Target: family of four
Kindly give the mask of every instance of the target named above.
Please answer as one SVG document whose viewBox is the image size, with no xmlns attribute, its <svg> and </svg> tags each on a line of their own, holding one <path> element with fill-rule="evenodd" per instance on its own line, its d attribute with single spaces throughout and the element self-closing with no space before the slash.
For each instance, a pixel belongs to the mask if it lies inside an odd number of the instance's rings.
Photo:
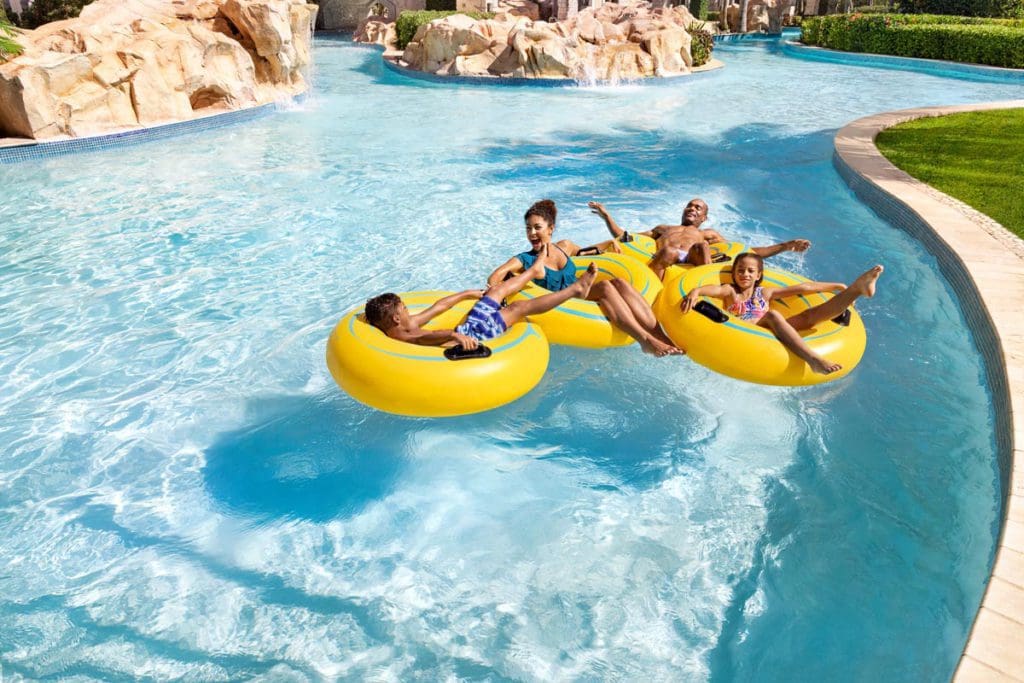
<svg viewBox="0 0 1024 683">
<path fill-rule="evenodd" d="M 365 320 L 396 340 L 425 345 L 459 345 L 468 350 L 505 332 L 509 327 L 531 315 L 546 312 L 575 297 L 596 302 L 611 323 L 637 340 L 645 352 L 660 357 L 685 353 L 662 331 L 648 302 L 627 282 L 619 277 L 595 283 L 596 271 L 592 263 L 579 278 L 571 258 L 585 253 L 620 252 L 618 242 L 629 237 L 600 203 L 590 202 L 589 207 L 605 221 L 613 239 L 583 248 L 569 240 L 552 241 L 558 212 L 554 202 L 546 199 L 534 203 L 524 215 L 529 250 L 512 257 L 489 275 L 487 290 L 470 290 L 444 297 L 422 312 L 411 314 L 397 295 L 388 292 L 366 301 Z M 782 288 L 762 287 L 763 259 L 785 251 L 804 252 L 810 247 L 810 241 L 798 239 L 764 247 L 756 247 L 736 257 L 732 267 L 733 283 L 694 288 L 680 304 L 681 314 L 687 314 L 702 295 L 719 298 L 733 316 L 766 328 L 816 372 L 826 374 L 840 370 L 840 366 L 818 355 L 806 345 L 798 331 L 838 316 L 860 296 L 873 296 L 882 267 L 877 265 L 861 275 L 850 286 L 829 282 L 809 282 Z M 699 227 L 707 220 L 708 206 L 702 199 L 693 199 L 686 205 L 679 225 L 660 225 L 643 234 L 656 239 L 657 249 L 648 265 L 662 279 L 668 266 L 685 263 L 696 265 L 712 263 L 709 243 L 726 240 L 716 231 Z M 771 300 L 797 294 L 834 291 L 838 294 L 826 302 L 788 318 L 769 308 Z M 426 330 L 423 325 L 467 298 L 478 300 L 461 324 L 450 330 Z M 551 292 L 541 297 L 503 305 L 499 303 L 522 289 L 531 281 Z"/>
</svg>

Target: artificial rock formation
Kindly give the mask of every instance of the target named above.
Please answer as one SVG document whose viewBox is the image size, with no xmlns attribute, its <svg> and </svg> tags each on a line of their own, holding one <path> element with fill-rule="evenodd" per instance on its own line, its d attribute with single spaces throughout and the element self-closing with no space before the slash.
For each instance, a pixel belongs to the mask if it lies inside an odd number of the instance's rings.
<svg viewBox="0 0 1024 683">
<path fill-rule="evenodd" d="M 606 3 L 597 8 L 586 8 L 570 19 L 555 23 L 537 21 L 507 12 L 499 12 L 493 19 L 475 20 L 465 15 L 451 15 L 421 26 L 398 60 L 402 66 L 441 75 L 535 78 L 565 78 L 586 81 L 615 81 L 684 74 L 692 70 L 691 37 L 686 28 L 695 21 L 685 6 L 653 9 L 649 2 L 630 4 Z M 397 49 L 387 25 L 370 21 L 361 30 L 356 40 L 380 43 L 393 52 Z"/>
<path fill-rule="evenodd" d="M 48 24 L 17 37 L 25 53 L 0 66 L 0 134 L 37 139 L 94 134 L 189 119 L 216 111 L 251 107 L 296 95 L 307 88 L 300 70 L 310 62 L 311 28 L 317 7 L 302 0 L 97 0 L 85 8 L 79 18 Z"/>
</svg>

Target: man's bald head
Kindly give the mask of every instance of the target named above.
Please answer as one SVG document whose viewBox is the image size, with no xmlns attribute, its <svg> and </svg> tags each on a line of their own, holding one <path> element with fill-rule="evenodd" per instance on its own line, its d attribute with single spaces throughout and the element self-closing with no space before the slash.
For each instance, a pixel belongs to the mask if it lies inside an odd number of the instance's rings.
<svg viewBox="0 0 1024 683">
<path fill-rule="evenodd" d="M 698 227 L 707 219 L 708 210 L 708 206 L 706 202 L 699 198 L 694 198 L 689 201 L 683 211 L 681 219 L 681 224 L 685 226 Z"/>
</svg>

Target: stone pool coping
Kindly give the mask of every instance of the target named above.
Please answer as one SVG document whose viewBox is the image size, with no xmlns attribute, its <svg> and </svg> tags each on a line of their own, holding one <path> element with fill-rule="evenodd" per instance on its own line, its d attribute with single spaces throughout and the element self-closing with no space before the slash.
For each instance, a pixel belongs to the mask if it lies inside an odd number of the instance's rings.
<svg viewBox="0 0 1024 683">
<path fill-rule="evenodd" d="M 878 114 L 854 121 L 836 133 L 834 165 L 858 196 L 877 213 L 921 241 L 936 258 L 941 271 L 956 292 L 975 341 L 984 358 L 985 370 L 996 414 L 996 436 L 1003 510 L 991 575 L 953 680 L 957 681 L 1024 681 L 1024 317 L 1018 309 L 1024 297 L 1024 242 L 981 213 L 915 179 L 889 162 L 873 143 L 879 132 L 894 125 L 919 118 L 962 112 L 1024 107 L 1024 99 L 980 104 L 909 109 Z"/>
<path fill-rule="evenodd" d="M 22 138 L 0 138 L 0 165 L 11 164 L 28 160 L 57 157 L 81 152 L 114 149 L 125 145 L 163 139 L 230 126 L 242 122 L 250 121 L 276 111 L 285 101 L 269 103 L 236 110 L 208 112 L 191 119 L 138 127 L 121 129 L 79 137 L 63 137 L 41 140 Z M 301 102 L 307 95 L 303 93 L 286 102 Z"/>
</svg>

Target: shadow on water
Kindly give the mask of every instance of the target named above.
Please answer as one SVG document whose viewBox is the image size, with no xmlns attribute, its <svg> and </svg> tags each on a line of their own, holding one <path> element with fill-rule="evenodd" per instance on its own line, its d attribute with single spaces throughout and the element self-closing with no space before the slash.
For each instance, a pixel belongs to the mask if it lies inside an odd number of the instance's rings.
<svg viewBox="0 0 1024 683">
<path fill-rule="evenodd" d="M 349 410 L 345 404 L 312 396 L 258 399 L 248 406 L 251 417 L 247 426 L 221 435 L 206 451 L 205 479 L 209 494 L 233 513 L 260 519 L 286 517 L 322 521 L 357 513 L 368 504 L 385 496 L 391 491 L 404 466 L 404 431 L 392 429 L 392 418 L 382 413 Z"/>
</svg>

